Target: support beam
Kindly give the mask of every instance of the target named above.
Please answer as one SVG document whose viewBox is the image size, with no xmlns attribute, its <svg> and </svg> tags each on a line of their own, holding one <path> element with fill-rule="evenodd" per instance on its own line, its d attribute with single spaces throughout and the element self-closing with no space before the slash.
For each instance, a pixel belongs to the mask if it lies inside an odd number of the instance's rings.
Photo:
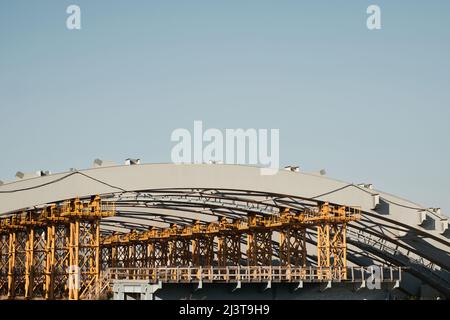
<svg viewBox="0 0 450 320">
<path fill-rule="evenodd" d="M 251 231 L 247 233 L 247 249 L 248 265 L 251 266 L 263 265 L 268 266 L 272 265 L 272 230 L 265 231 L 261 230 L 262 231 Z"/>
<path fill-rule="evenodd" d="M 74 300 L 79 300 L 82 293 L 88 291 L 90 287 L 96 284 L 100 273 L 100 254 L 99 250 L 100 232 L 99 219 L 87 220 L 87 221 L 76 218 L 70 225 L 70 250 L 69 259 L 70 263 L 69 272 L 69 299 Z"/>
<path fill-rule="evenodd" d="M 330 270 L 330 227 L 328 223 L 324 223 L 317 226 L 317 256 L 318 276 L 319 280 L 325 279 L 329 279 L 331 277 Z"/>
<path fill-rule="evenodd" d="M 7 295 L 9 299 L 14 298 L 15 296 L 15 273 L 16 251 L 16 231 L 15 233 L 14 231 L 9 233 L 9 237 L 8 258 L 8 290 Z"/>
<path fill-rule="evenodd" d="M 184 238 L 178 237 L 180 238 L 174 238 L 169 241 L 169 266 L 173 267 L 182 266 L 188 266 L 192 259 L 192 255 L 190 249 L 190 240 Z"/>
<path fill-rule="evenodd" d="M 113 251 L 113 246 L 109 245 L 107 246 L 102 246 L 100 249 L 100 258 L 101 256 L 100 263 L 100 267 L 102 271 L 107 270 L 105 269 L 113 267 L 112 263 Z"/>
<path fill-rule="evenodd" d="M 150 240 L 148 243 L 148 251 L 149 267 L 158 267 L 167 266 L 169 261 L 168 260 L 168 256 L 169 244 L 167 240 L 163 239 L 159 240 Z"/>
<path fill-rule="evenodd" d="M 334 278 L 345 280 L 347 277 L 346 251 L 346 224 L 337 224 L 335 223 L 331 225 L 331 258 L 333 262 L 333 268 L 335 273 Z"/>
<path fill-rule="evenodd" d="M 192 239 L 192 262 L 194 266 L 212 266 L 214 257 L 214 237 L 209 235 L 202 235 Z"/>
<path fill-rule="evenodd" d="M 171 280 L 184 281 L 192 277 L 191 272 L 198 273 L 199 280 L 215 278 L 213 267 L 239 267 L 244 260 L 241 251 L 241 239 L 245 235 L 247 239 L 247 263 L 249 272 L 260 280 L 269 280 L 277 269 L 273 268 L 273 232 L 280 232 L 279 254 L 280 276 L 289 281 L 303 281 L 306 276 L 307 253 L 306 248 L 306 231 L 317 226 L 317 270 L 310 276 L 320 281 L 346 280 L 346 222 L 359 219 L 359 215 L 343 207 L 330 206 L 326 203 L 315 209 L 301 210 L 284 209 L 280 215 L 265 215 L 250 214 L 245 218 L 229 221 L 225 218 L 206 224 L 198 221 L 191 225 L 178 226 L 174 224 L 167 228 L 153 228 L 146 231 L 115 234 L 100 238 L 100 221 L 102 217 L 112 216 L 114 210 L 106 210 L 100 201 L 100 197 L 94 196 L 89 202 L 76 199 L 49 206 L 42 210 L 31 210 L 0 220 L 0 294 L 13 298 L 79 299 L 96 297 L 100 289 L 100 271 L 109 268 L 130 268 L 129 280 L 136 279 L 140 269 L 153 273 L 149 279 L 157 279 L 154 267 L 176 267 L 175 271 L 169 275 Z M 224 280 L 229 281 L 233 272 L 227 268 Z M 217 237 L 217 252 L 214 246 Z"/>
<path fill-rule="evenodd" d="M 142 242 L 139 242 L 134 244 L 134 251 L 133 249 L 134 257 L 135 267 L 140 268 L 144 268 L 148 267 L 148 252 L 147 254 L 148 247 L 146 243 Z"/>
<path fill-rule="evenodd" d="M 47 251 L 46 260 L 47 260 L 45 272 L 46 277 L 45 288 L 45 295 L 47 299 L 62 299 L 68 297 L 68 280 L 69 258 L 69 250 L 70 234 L 69 225 L 53 222 L 47 226 L 47 241 L 46 245 Z"/>
<path fill-rule="evenodd" d="M 229 266 L 235 266 L 240 265 L 241 257 L 241 233 L 231 233 L 229 234 L 225 234 L 218 237 L 218 246 L 217 255 L 218 265 L 222 267 Z"/>
<path fill-rule="evenodd" d="M 47 238 L 46 235 L 46 228 L 42 227 L 29 227 L 28 231 L 27 252 L 26 259 L 25 286 L 25 298 L 29 299 L 36 298 L 45 298 L 45 291 L 46 277 L 45 273 L 47 260 L 46 257 L 47 252 L 46 247 Z"/>
<path fill-rule="evenodd" d="M 8 272 L 9 250 L 9 234 L 5 233 L 1 233 L 0 236 L 0 297 L 2 297 L 7 296 L 8 292 Z"/>
<path fill-rule="evenodd" d="M 306 244 L 306 228 L 296 228 L 288 227 L 290 228 L 285 228 L 279 231 L 280 233 L 279 255 L 280 261 L 280 265 L 285 266 L 301 267 L 305 267 L 307 259 Z"/>
<path fill-rule="evenodd" d="M 20 296 L 24 297 L 25 295 L 26 280 L 28 235 L 24 228 L 23 230 L 18 230 L 11 233 L 10 242 L 10 267 L 9 271 L 8 294 L 8 298 L 14 298 Z"/>
</svg>

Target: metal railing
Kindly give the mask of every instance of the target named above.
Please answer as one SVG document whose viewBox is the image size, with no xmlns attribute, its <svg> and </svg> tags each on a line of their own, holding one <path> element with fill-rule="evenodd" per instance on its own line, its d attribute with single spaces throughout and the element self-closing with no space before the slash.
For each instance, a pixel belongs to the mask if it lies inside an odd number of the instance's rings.
<svg viewBox="0 0 450 320">
<path fill-rule="evenodd" d="M 250 283 L 255 282 L 321 282 L 328 281 L 339 282 L 343 281 L 352 282 L 358 282 L 366 280 L 372 275 L 373 271 L 370 267 L 347 267 L 346 277 L 344 277 L 345 273 L 341 268 L 336 268 L 298 267 L 300 268 L 277 266 L 234 266 L 222 267 L 212 266 L 210 267 L 168 267 L 146 268 L 112 268 L 108 269 L 109 275 L 111 281 L 122 281 L 144 280 L 153 283 L 161 282 L 172 283 L 213 282 L 246 282 Z M 380 265 L 378 274 L 381 282 L 393 282 L 401 280 L 402 267 L 381 267 Z"/>
</svg>

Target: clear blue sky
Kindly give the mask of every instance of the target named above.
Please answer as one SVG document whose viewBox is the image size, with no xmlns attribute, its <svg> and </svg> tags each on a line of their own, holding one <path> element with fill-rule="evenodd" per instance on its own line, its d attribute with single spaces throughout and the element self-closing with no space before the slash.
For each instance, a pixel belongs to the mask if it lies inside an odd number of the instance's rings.
<svg viewBox="0 0 450 320">
<path fill-rule="evenodd" d="M 428 206 L 442 207 L 447 215 L 450 210 L 450 103 L 450 1 L 444 1 L 194 1 L 36 1 L 0 0 L 0 180 L 11 180 L 16 171 L 50 170 L 54 172 L 90 166 L 95 157 L 121 162 L 127 157 L 140 157 L 145 162 L 170 162 L 170 134 L 176 127 L 192 128 L 194 120 L 203 120 L 205 127 L 226 128 L 280 128 L 281 164 L 299 164 L 305 170 L 327 169 L 329 176 L 357 183 L 370 182 L 377 188 L 411 199 Z M 66 30 L 66 6 L 77 3 L 82 9 L 82 31 Z M 369 31 L 366 27 L 366 7 L 375 3 L 382 8 L 382 31 Z"/>
</svg>

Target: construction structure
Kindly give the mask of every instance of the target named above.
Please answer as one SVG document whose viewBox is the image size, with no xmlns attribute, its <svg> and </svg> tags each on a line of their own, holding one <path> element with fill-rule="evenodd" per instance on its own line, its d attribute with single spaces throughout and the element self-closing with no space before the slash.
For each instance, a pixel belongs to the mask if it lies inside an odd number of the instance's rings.
<svg viewBox="0 0 450 320">
<path fill-rule="evenodd" d="M 371 186 L 350 184 L 330 179 L 321 175 L 281 170 L 273 176 L 261 176 L 258 167 L 206 164 L 190 165 L 156 164 L 143 165 L 131 162 L 124 166 L 101 166 L 91 169 L 18 180 L 0 186 L 0 297 L 6 299 L 113 299 L 246 298 L 304 299 L 313 298 L 404 298 L 408 297 L 445 298 L 450 297 L 448 219 L 436 209 L 425 208 L 394 196 L 374 190 Z"/>
</svg>

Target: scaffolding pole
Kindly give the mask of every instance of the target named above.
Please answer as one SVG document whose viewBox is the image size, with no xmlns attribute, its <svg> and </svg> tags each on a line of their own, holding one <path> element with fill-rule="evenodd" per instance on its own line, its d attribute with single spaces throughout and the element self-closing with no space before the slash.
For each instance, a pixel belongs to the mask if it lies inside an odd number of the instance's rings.
<svg viewBox="0 0 450 320">
<path fill-rule="evenodd" d="M 331 279 L 330 268 L 330 227 L 328 223 L 324 223 L 317 226 L 317 257 L 318 275 L 319 279 Z"/>
<path fill-rule="evenodd" d="M 223 267 L 228 266 L 235 266 L 240 265 L 241 257 L 241 235 L 238 233 L 232 233 L 230 234 L 225 234 L 218 237 L 218 248 L 217 253 L 218 265 Z"/>
<path fill-rule="evenodd" d="M 306 241 L 306 228 L 292 228 L 291 227 L 280 230 L 280 242 L 279 251 L 280 265 L 285 266 L 301 267 L 305 267 L 307 262 Z"/>
<path fill-rule="evenodd" d="M 94 196 L 89 200 L 72 199 L 62 203 L 49 205 L 42 210 L 30 210 L 0 219 L 0 295 L 12 298 L 81 299 L 99 291 L 100 271 L 109 268 L 130 268 L 136 270 L 150 268 L 168 267 L 172 270 L 188 267 L 198 268 L 199 276 L 203 267 L 221 266 L 240 266 L 246 260 L 248 267 L 269 267 L 274 265 L 273 235 L 280 234 L 278 250 L 279 265 L 290 268 L 303 268 L 307 266 L 306 230 L 317 228 L 317 280 L 346 279 L 346 227 L 348 222 L 359 219 L 359 211 L 342 206 L 335 206 L 323 203 L 315 209 L 299 210 L 280 208 L 280 214 L 260 215 L 252 213 L 245 217 L 229 221 L 225 217 L 215 222 L 205 223 L 198 221 L 191 225 L 180 226 L 172 225 L 168 228 L 154 228 L 141 232 L 134 231 L 124 234 L 100 235 L 100 222 L 102 218 L 114 215 L 115 207 L 102 204 L 99 196 Z M 174 280 L 187 276 L 181 273 L 174 272 L 168 275 Z M 242 239 L 247 239 L 247 252 L 241 252 Z"/>
</svg>

